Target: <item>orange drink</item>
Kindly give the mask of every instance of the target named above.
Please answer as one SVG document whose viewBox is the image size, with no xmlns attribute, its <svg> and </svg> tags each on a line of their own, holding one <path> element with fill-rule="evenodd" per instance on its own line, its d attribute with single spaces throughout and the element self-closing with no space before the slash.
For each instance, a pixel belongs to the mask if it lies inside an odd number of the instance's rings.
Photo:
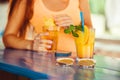
<svg viewBox="0 0 120 80">
<path fill-rule="evenodd" d="M 74 36 L 76 48 L 77 58 L 78 64 L 80 67 L 87 68 L 93 68 L 95 64 L 95 60 L 93 59 L 94 47 L 95 33 L 95 29 L 91 28 L 90 29 L 86 26 L 84 26 L 84 27 L 80 25 L 74 26 L 75 25 L 70 25 L 69 28 L 65 29 L 64 32 L 68 34 L 72 33 L 73 37 Z"/>
<path fill-rule="evenodd" d="M 79 35 L 79 37 L 75 37 L 76 50 L 77 54 L 77 58 L 82 59 L 88 59 L 93 58 L 94 48 L 94 44 L 95 34 L 95 30 L 93 29 L 88 29 L 85 25 L 84 28 L 84 32 L 80 31 L 75 32 Z"/>
<path fill-rule="evenodd" d="M 50 51 L 55 52 L 57 48 L 57 42 L 58 38 L 57 34 L 58 36 L 58 31 L 45 31 L 49 34 L 44 36 L 43 35 L 42 39 L 51 40 L 53 42 L 51 46 L 52 47 L 47 50 L 50 52 L 52 52 Z"/>
<path fill-rule="evenodd" d="M 44 36 L 43 35 L 43 39 L 45 39 L 53 41 L 53 45 L 52 43 L 51 48 L 48 49 L 48 51 L 52 52 L 50 51 L 55 52 L 57 48 L 58 32 L 58 28 L 55 24 L 53 19 L 51 18 L 46 18 L 44 22 L 43 31 L 44 32 L 49 34 Z"/>
</svg>

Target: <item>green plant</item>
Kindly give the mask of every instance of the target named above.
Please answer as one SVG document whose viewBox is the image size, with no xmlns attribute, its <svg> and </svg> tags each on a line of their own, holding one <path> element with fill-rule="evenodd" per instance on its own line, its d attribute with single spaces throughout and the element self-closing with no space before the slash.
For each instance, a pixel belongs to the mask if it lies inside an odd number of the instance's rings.
<svg viewBox="0 0 120 80">
<path fill-rule="evenodd" d="M 73 33 L 71 34 L 75 37 L 79 37 L 80 36 L 76 33 L 78 30 L 82 31 L 82 29 L 81 25 L 76 26 L 72 25 L 70 25 L 66 30 L 65 28 L 64 33 L 68 34 Z"/>
</svg>

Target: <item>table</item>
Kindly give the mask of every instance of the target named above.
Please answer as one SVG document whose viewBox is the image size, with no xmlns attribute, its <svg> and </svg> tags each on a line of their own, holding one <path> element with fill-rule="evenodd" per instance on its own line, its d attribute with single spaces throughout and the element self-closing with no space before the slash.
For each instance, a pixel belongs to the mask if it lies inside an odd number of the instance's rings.
<svg viewBox="0 0 120 80">
<path fill-rule="evenodd" d="M 3 49 L 5 50 L 0 50 L 0 70 L 6 71 L 14 74 L 26 77 L 31 79 L 32 80 L 119 80 L 120 78 L 120 58 L 113 57 L 109 56 L 106 55 L 106 56 L 98 54 L 94 56 L 95 61 L 96 59 L 96 64 L 94 68 L 95 69 L 81 69 L 76 66 L 67 66 L 69 67 L 61 66 L 57 66 L 56 63 L 56 58 L 54 54 L 55 53 L 36 52 L 24 50 L 8 49 Z"/>
</svg>

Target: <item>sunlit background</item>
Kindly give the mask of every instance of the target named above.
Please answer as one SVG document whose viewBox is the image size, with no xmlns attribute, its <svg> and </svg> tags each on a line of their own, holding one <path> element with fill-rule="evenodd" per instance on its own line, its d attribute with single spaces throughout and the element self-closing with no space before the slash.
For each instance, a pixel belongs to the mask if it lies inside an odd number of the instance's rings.
<svg viewBox="0 0 120 80">
<path fill-rule="evenodd" d="M 2 39 L 3 31 L 4 31 L 7 20 L 8 6 L 8 2 L 4 0 L 0 0 L 0 49 L 4 48 L 2 41 Z"/>
<path fill-rule="evenodd" d="M 93 25 L 96 29 L 96 37 L 100 38 L 115 39 L 120 39 L 120 30 L 119 32 L 120 28 L 120 4 L 119 6 L 120 0 L 99 0 L 101 1 L 97 0 L 90 0 L 90 5 L 92 16 Z"/>
<path fill-rule="evenodd" d="M 120 30 L 119 32 L 120 28 L 120 4 L 119 6 L 120 0 L 89 0 L 90 7 L 91 13 L 91 15 L 93 26 L 96 30 L 96 38 L 99 39 L 104 39 L 116 41 L 116 40 L 120 40 Z M 5 0 L 0 0 L 0 48 L 3 48 L 2 40 L 1 38 L 7 21 L 8 6 L 8 4 L 9 3 L 5 2 Z M 120 46 L 119 46 L 115 49 L 120 50 Z M 107 47 L 110 48 L 110 46 Z"/>
</svg>

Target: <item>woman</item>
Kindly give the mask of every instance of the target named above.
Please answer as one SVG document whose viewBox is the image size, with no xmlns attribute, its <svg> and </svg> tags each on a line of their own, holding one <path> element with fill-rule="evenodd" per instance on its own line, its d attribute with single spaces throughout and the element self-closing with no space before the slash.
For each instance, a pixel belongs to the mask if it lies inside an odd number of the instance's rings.
<svg viewBox="0 0 120 80">
<path fill-rule="evenodd" d="M 35 51 L 46 50 L 46 48 L 50 48 L 52 43 L 50 40 L 39 40 L 39 38 L 41 35 L 36 36 L 38 37 L 33 37 L 33 34 L 34 32 L 39 34 L 42 30 L 43 22 L 43 17 L 53 17 L 57 26 L 59 27 L 63 27 L 63 28 L 67 27 L 72 24 L 74 25 L 78 25 L 80 24 L 79 13 L 81 11 L 84 13 L 85 23 L 88 27 L 90 27 L 92 26 L 90 17 L 90 13 L 89 9 L 88 0 L 50 0 L 10 0 L 10 10 L 9 14 L 8 21 L 4 34 L 3 39 L 5 46 L 5 47 L 9 47 L 19 49 L 24 49 L 31 50 Z M 59 35 L 58 45 L 57 49 L 59 50 L 70 51 L 75 52 L 75 45 L 74 40 L 72 36 L 67 34 L 68 35 L 64 34 L 63 30 L 60 30 Z M 45 45 L 44 43 L 49 43 Z"/>
</svg>

